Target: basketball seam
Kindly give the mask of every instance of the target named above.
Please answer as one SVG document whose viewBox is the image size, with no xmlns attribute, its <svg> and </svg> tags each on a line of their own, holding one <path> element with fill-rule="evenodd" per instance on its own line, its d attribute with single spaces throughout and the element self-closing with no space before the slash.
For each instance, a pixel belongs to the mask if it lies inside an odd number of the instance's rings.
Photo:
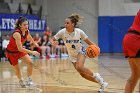
<svg viewBox="0 0 140 93">
<path fill-rule="evenodd" d="M 99 49 L 100 48 L 95 47 L 98 51 Z M 100 51 L 97 52 L 101 53 L 100 52 Z"/>
<path fill-rule="evenodd" d="M 93 49 L 91 48 L 90 52 L 93 57 L 95 57 L 96 55 L 97 54 L 93 51 L 95 50 L 91 51 Z M 93 55 L 94 52 L 94 56 Z"/>
<path fill-rule="evenodd" d="M 90 56 L 88 51 L 89 51 L 87 48 L 87 54 L 89 58 Z"/>
<path fill-rule="evenodd" d="M 100 49 L 97 47 L 99 46 L 91 45 L 87 47 L 86 52 L 88 57 L 93 58 L 94 58 L 100 54 Z"/>
</svg>

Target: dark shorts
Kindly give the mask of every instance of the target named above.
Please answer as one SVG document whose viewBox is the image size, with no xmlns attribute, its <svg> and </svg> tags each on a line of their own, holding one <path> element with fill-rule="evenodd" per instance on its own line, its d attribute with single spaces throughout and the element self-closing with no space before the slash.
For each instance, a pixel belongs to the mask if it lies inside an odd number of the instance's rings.
<svg viewBox="0 0 140 93">
<path fill-rule="evenodd" d="M 133 30 L 134 31 L 128 31 L 128 33 L 124 36 L 123 43 L 123 51 L 126 58 L 129 58 L 127 57 L 132 58 L 140 58 L 140 33 L 137 32 Z"/>
<path fill-rule="evenodd" d="M 17 52 L 13 53 L 15 52 L 10 52 L 6 51 L 6 56 L 8 59 L 10 63 L 10 64 L 14 66 L 18 64 L 18 59 L 19 59 L 24 56 L 28 54 L 26 53 L 21 52 Z"/>
</svg>

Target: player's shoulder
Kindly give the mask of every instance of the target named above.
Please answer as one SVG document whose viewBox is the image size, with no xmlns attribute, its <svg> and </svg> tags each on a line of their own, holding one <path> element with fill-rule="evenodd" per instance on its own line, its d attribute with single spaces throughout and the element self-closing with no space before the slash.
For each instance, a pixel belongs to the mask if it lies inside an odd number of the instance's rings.
<svg viewBox="0 0 140 93">
<path fill-rule="evenodd" d="M 60 36 L 64 36 L 66 33 L 66 28 L 62 28 L 64 29 L 59 30 L 57 34 L 62 35 Z"/>
<path fill-rule="evenodd" d="M 67 30 L 65 29 L 67 28 L 62 28 L 64 29 L 62 29 L 58 30 L 62 32 Z"/>
<path fill-rule="evenodd" d="M 15 31 L 15 33 L 14 31 L 12 35 L 15 36 L 16 36 L 19 35 L 17 36 L 21 35 L 21 33 L 17 31 Z"/>
<path fill-rule="evenodd" d="M 58 31 L 60 33 L 65 33 L 66 29 L 67 28 L 64 28 Z"/>
<path fill-rule="evenodd" d="M 83 30 L 79 28 L 75 28 L 75 31 L 79 32 L 83 32 Z"/>
<path fill-rule="evenodd" d="M 79 28 L 75 28 L 75 30 L 82 30 Z"/>
</svg>

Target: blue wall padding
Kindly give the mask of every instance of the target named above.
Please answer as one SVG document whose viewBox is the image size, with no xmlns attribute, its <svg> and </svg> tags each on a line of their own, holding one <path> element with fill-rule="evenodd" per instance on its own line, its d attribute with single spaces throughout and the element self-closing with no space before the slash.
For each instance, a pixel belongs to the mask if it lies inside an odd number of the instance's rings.
<svg viewBox="0 0 140 93">
<path fill-rule="evenodd" d="M 98 44 L 100 48 L 102 53 L 119 53 L 123 52 L 122 47 L 122 41 L 125 34 L 126 32 L 127 34 L 128 29 L 131 25 L 134 19 L 134 16 L 99 16 L 98 19 Z"/>
</svg>

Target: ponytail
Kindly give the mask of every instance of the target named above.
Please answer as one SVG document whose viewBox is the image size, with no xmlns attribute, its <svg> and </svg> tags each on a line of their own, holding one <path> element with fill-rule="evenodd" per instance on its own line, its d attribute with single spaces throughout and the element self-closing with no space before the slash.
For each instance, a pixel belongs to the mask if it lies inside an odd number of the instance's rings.
<svg viewBox="0 0 140 93">
<path fill-rule="evenodd" d="M 78 23 L 79 25 L 82 21 L 83 17 L 82 17 L 78 14 L 72 14 L 72 15 L 68 17 L 72 22 L 73 24 L 74 22 L 74 27 L 76 27 Z"/>
</svg>

